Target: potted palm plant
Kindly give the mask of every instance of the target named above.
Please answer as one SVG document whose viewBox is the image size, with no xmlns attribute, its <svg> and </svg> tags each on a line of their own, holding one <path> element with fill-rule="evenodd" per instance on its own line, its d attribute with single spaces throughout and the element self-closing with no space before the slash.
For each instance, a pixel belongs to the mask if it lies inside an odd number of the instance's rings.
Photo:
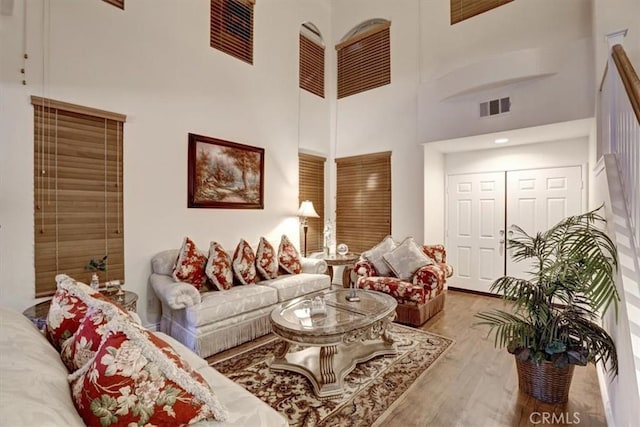
<svg viewBox="0 0 640 427">
<path fill-rule="evenodd" d="M 480 320 L 477 324 L 486 325 L 495 336 L 495 346 L 504 347 L 515 356 L 520 389 L 535 398 L 545 402 L 556 403 L 566 402 L 575 365 L 585 365 L 589 362 L 602 362 L 610 373 L 617 376 L 618 368 L 616 348 L 612 338 L 598 323 L 599 313 L 603 313 L 613 304 L 617 313 L 619 298 L 615 284 L 618 260 L 615 245 L 600 227 L 607 221 L 597 213 L 600 208 L 583 214 L 566 218 L 548 230 L 531 236 L 519 227 L 514 226 L 515 236 L 508 241 L 512 258 L 517 262 L 528 260 L 532 263 L 528 279 L 505 276 L 498 279 L 490 286 L 492 291 L 502 294 L 505 299 L 513 302 L 512 311 L 496 310 L 475 314 Z"/>
</svg>

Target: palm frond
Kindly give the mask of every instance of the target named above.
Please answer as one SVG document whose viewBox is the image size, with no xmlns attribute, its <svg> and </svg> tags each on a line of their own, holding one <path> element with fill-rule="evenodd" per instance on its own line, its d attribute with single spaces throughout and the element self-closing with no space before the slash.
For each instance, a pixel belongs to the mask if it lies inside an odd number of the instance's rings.
<svg viewBox="0 0 640 427">
<path fill-rule="evenodd" d="M 477 313 L 475 316 L 482 320 L 473 325 L 484 325 L 490 328 L 488 335 L 494 332 L 494 345 L 497 347 L 504 347 L 513 341 L 529 344 L 534 336 L 533 332 L 534 328 L 527 320 L 514 314 L 499 310 L 495 310 L 491 312 Z"/>
<path fill-rule="evenodd" d="M 589 350 L 589 358 L 593 358 L 597 362 L 602 362 L 606 369 L 611 373 L 618 374 L 618 367 L 617 352 L 614 341 L 603 328 L 584 318 L 581 314 L 568 309 L 562 314 L 567 334 L 571 337 L 577 347 Z"/>
</svg>

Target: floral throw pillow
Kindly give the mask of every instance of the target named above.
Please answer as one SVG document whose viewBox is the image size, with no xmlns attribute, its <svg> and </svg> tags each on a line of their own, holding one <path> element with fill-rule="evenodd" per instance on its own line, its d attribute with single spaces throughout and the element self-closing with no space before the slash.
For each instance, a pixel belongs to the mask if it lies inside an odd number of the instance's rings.
<svg viewBox="0 0 640 427">
<path fill-rule="evenodd" d="M 71 373 L 85 365 L 88 361 L 92 359 L 100 345 L 105 332 L 105 327 L 107 323 L 117 316 L 123 316 L 125 320 L 130 320 L 126 311 L 117 305 L 97 299 L 88 302 L 88 308 L 87 313 L 76 332 L 62 344 L 60 357 Z"/>
<path fill-rule="evenodd" d="M 232 262 L 230 256 L 218 242 L 211 242 L 210 244 L 208 260 L 206 264 L 205 271 L 206 275 L 218 291 L 231 289 L 233 285 L 233 277 Z"/>
<path fill-rule="evenodd" d="M 185 425 L 208 419 L 226 420 L 226 411 L 200 374 L 195 371 L 163 340 L 133 323 L 115 318 L 106 325 L 106 335 L 92 360 L 69 376 L 73 401 L 85 424 L 106 426 L 115 425 Z"/>
<path fill-rule="evenodd" d="M 76 332 L 87 312 L 88 307 L 85 301 L 88 297 L 93 295 L 98 298 L 104 298 L 100 293 L 83 283 L 77 282 L 68 276 L 63 274 L 56 275 L 57 289 L 51 301 L 50 308 L 47 317 L 45 335 L 58 351 L 60 350 L 63 343 Z"/>
<path fill-rule="evenodd" d="M 177 281 L 185 282 L 191 284 L 200 290 L 206 285 L 207 279 L 205 272 L 205 266 L 207 262 L 207 257 L 199 251 L 194 242 L 190 238 L 185 237 L 183 244 L 179 252 L 173 272 L 173 278 Z"/>
<path fill-rule="evenodd" d="M 410 280 L 418 269 L 424 266 L 433 264 L 433 261 L 424 254 L 420 248 L 411 237 L 408 237 L 394 250 L 384 255 L 383 258 L 389 267 L 398 278 L 405 281 Z"/>
<path fill-rule="evenodd" d="M 378 276 L 388 277 L 393 273 L 384 260 L 383 256 L 397 247 L 396 243 L 391 236 L 386 236 L 381 242 L 369 250 L 362 253 L 362 257 L 372 264 L 376 270 Z"/>
<path fill-rule="evenodd" d="M 278 260 L 276 252 L 272 245 L 263 237 L 261 237 L 256 253 L 256 268 L 259 274 L 265 279 L 275 279 L 278 275 Z"/>
<path fill-rule="evenodd" d="M 283 235 L 279 246 L 278 253 L 278 262 L 280 267 L 286 272 L 290 274 L 297 274 L 301 273 L 302 269 L 299 253 L 293 244 L 289 240 L 286 235 Z"/>
<path fill-rule="evenodd" d="M 255 263 L 255 255 L 250 245 L 243 239 L 241 239 L 234 253 L 232 262 L 234 275 L 242 285 L 246 285 L 255 284 L 257 281 L 257 275 Z"/>
</svg>

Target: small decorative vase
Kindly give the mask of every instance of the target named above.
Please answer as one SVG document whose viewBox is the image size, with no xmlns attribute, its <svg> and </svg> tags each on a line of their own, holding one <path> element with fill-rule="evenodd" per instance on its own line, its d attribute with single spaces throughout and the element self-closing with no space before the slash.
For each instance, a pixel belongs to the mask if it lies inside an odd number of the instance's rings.
<svg viewBox="0 0 640 427">
<path fill-rule="evenodd" d="M 92 276 L 91 283 L 90 285 L 92 289 L 96 289 L 96 291 L 99 287 L 99 278 L 97 273 L 93 273 Z"/>
<path fill-rule="evenodd" d="M 347 245 L 343 243 L 342 243 L 338 245 L 336 249 L 338 255 L 339 255 L 343 256 L 347 254 L 349 249 Z"/>
</svg>

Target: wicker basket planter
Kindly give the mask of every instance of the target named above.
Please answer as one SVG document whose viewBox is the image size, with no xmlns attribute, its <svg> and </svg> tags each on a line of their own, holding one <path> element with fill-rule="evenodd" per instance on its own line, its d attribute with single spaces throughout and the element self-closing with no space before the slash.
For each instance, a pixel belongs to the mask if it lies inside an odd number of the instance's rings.
<svg viewBox="0 0 640 427">
<path fill-rule="evenodd" d="M 519 388 L 525 393 L 541 401 L 548 403 L 564 403 L 568 401 L 568 396 L 575 365 L 570 364 L 563 368 L 555 367 L 552 362 L 544 361 L 539 366 L 530 360 L 523 361 L 515 357 L 519 383 Z"/>
</svg>

